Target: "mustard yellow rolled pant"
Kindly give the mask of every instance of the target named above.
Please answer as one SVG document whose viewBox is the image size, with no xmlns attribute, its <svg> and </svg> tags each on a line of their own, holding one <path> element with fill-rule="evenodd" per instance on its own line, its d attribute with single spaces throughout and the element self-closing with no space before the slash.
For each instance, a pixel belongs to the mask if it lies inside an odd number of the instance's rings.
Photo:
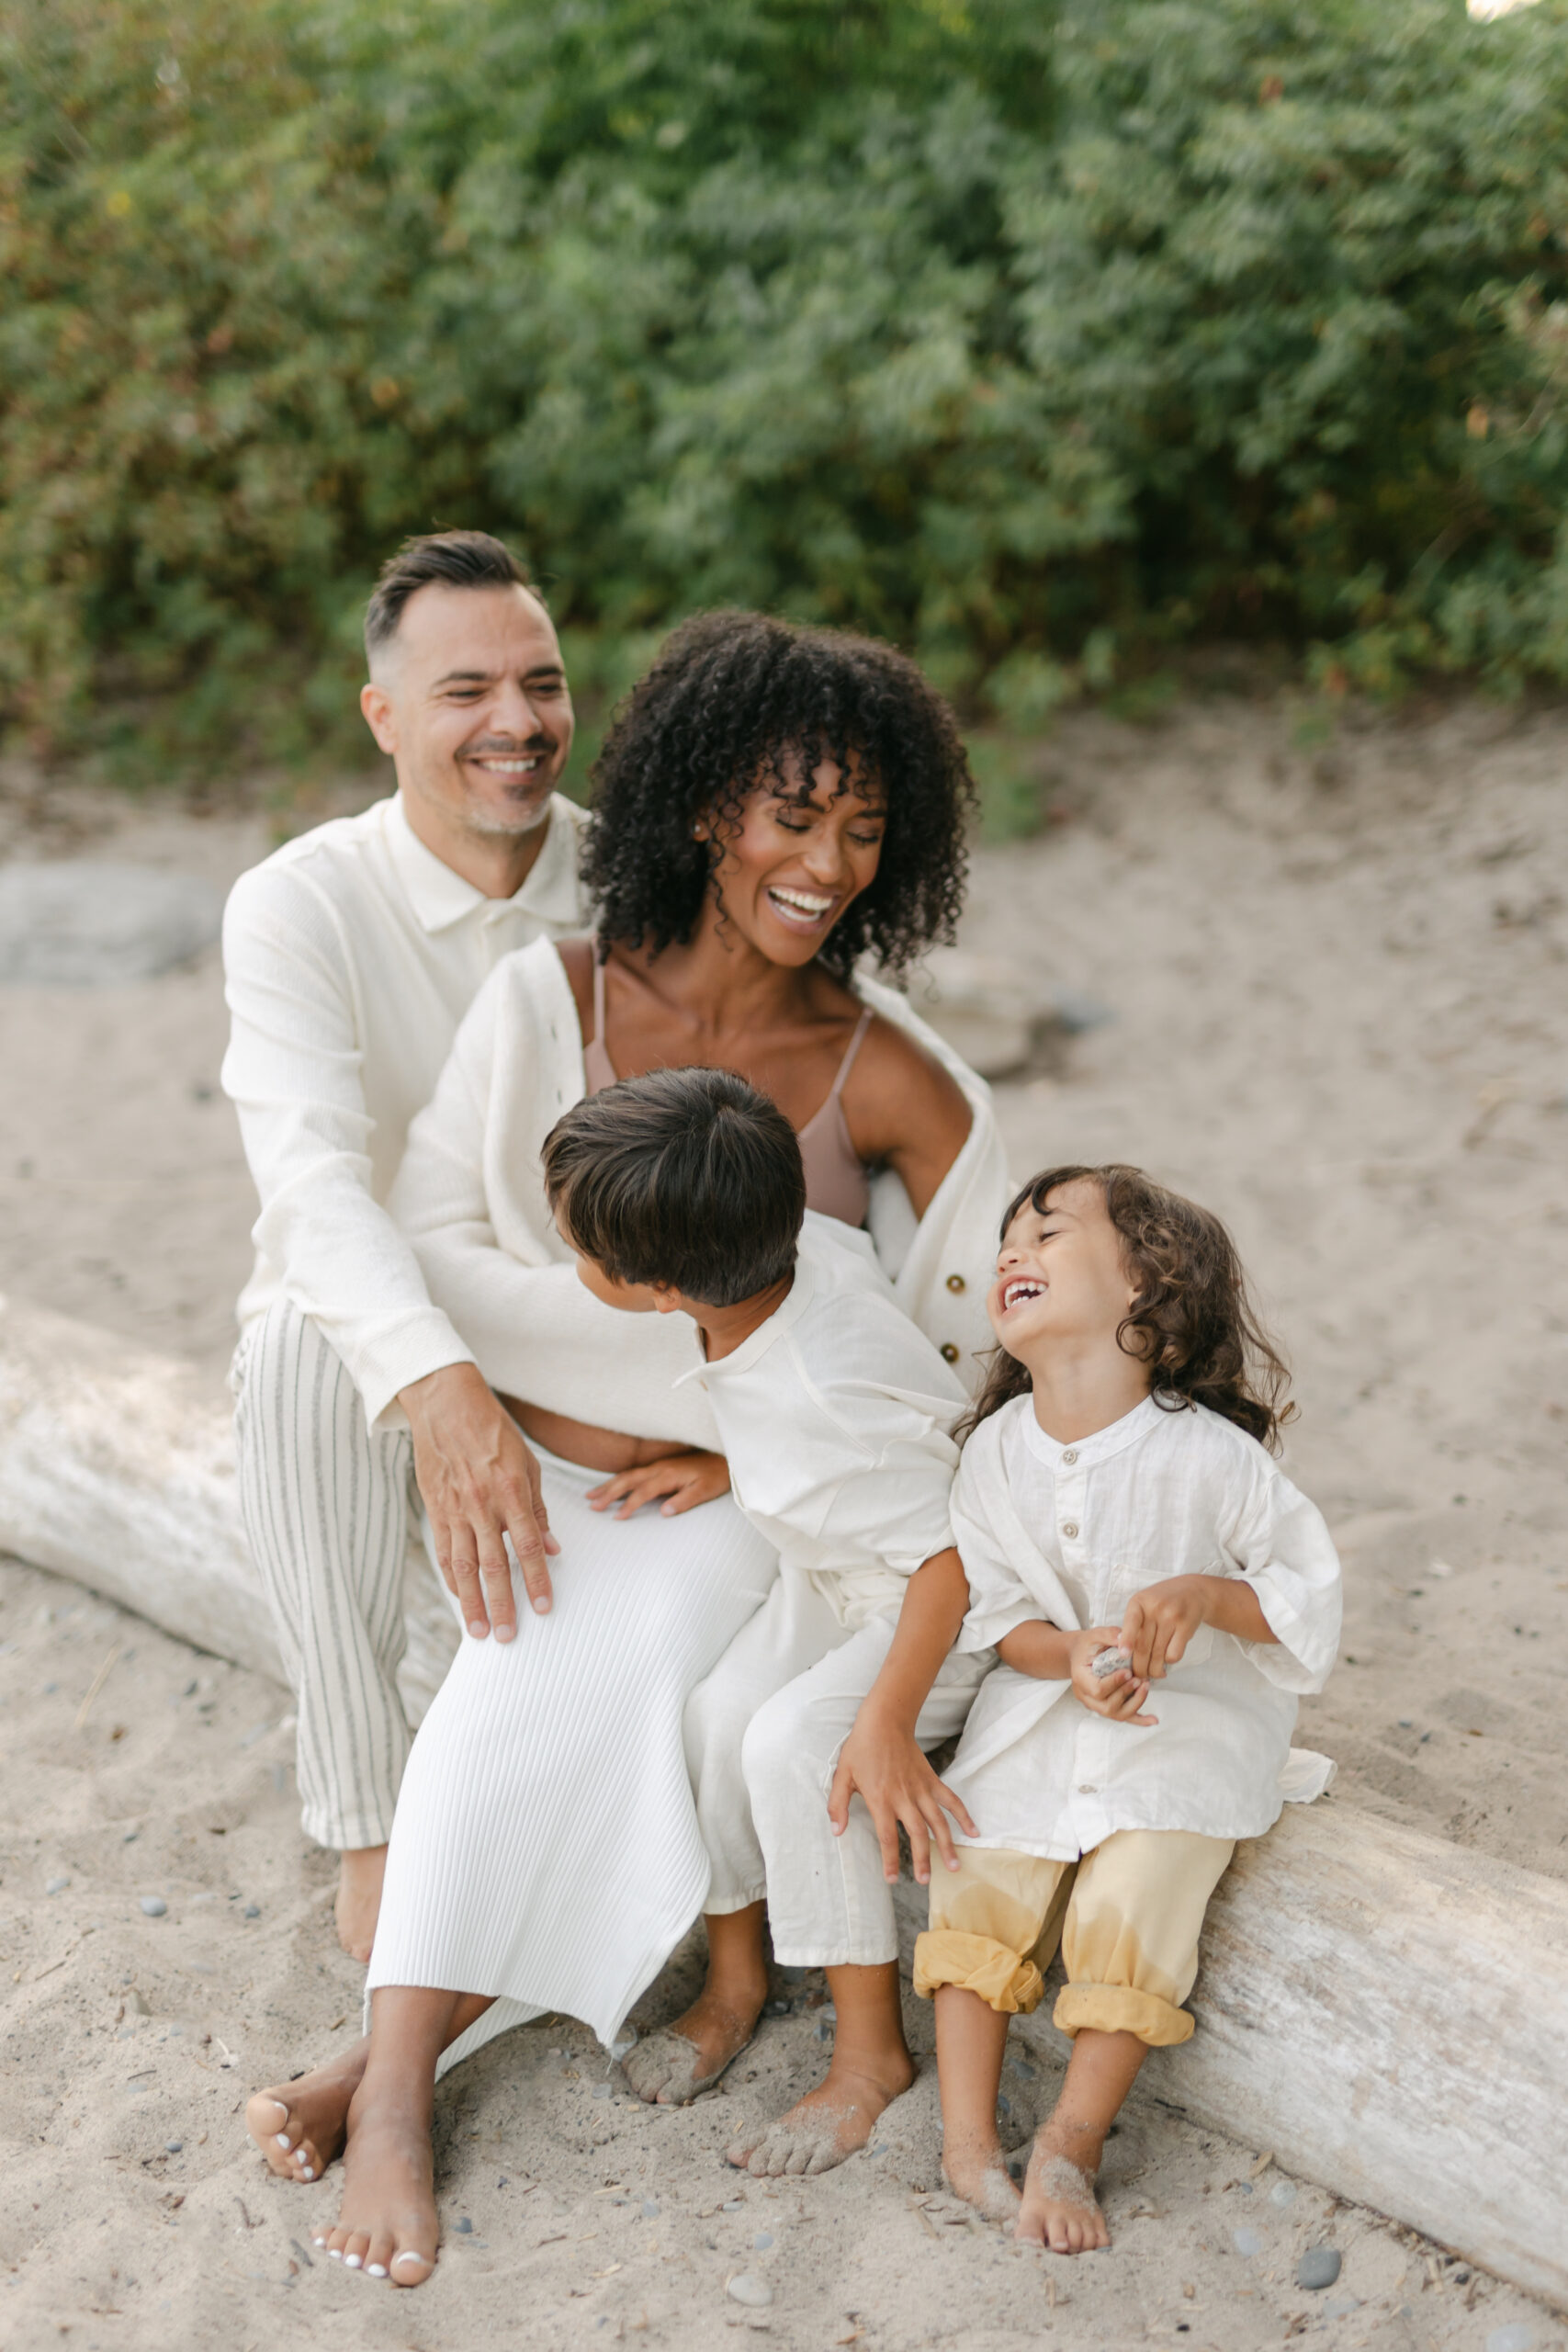
<svg viewBox="0 0 1568 2352">
<path fill-rule="evenodd" d="M 1234 1854 L 1234 1841 L 1185 1832 L 1134 1830 L 1114 1833 L 1077 1862 L 1045 1860 L 1007 1849 L 960 1846 L 958 1871 L 933 1865 L 929 1928 L 916 1941 L 913 1988 L 925 1998 L 949 1984 L 971 1990 L 999 2014 L 1031 2013 L 1043 1997 L 1043 1974 L 1060 1943 L 1067 1981 L 1056 2000 L 1052 2021 L 1070 2038 L 1082 2030 L 1131 2032 L 1151 2048 L 1178 2045 L 1191 2037 L 1195 2020 L 1182 2007 L 1196 1978 L 1200 1933 L 1211 1894 Z"/>
</svg>

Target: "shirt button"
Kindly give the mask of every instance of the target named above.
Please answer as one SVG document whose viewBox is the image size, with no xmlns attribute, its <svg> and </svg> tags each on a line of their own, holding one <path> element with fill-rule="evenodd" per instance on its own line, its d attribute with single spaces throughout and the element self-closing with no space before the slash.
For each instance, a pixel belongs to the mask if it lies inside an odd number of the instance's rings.
<svg viewBox="0 0 1568 2352">
<path fill-rule="evenodd" d="M 1085 1783 L 1078 1785 L 1078 1793 L 1090 1794 L 1098 1792 L 1097 1784 Z"/>
<path fill-rule="evenodd" d="M 966 1286 L 964 1278 L 961 1274 L 952 1273 L 946 1279 L 946 1289 L 955 1295 L 964 1293 Z"/>
<path fill-rule="evenodd" d="M 943 1360 L 951 1365 L 958 1362 L 960 1351 L 955 1344 L 949 1342 L 942 1345 L 940 1352 Z"/>
<path fill-rule="evenodd" d="M 1064 1523 L 1061 1531 L 1064 1536 L 1070 1540 L 1077 1537 L 1079 1532 L 1077 1522 L 1067 1521 Z"/>
<path fill-rule="evenodd" d="M 1077 1449 L 1066 1449 L 1062 1457 L 1063 1463 L 1067 1465 L 1075 1464 L 1078 1457 Z"/>
</svg>

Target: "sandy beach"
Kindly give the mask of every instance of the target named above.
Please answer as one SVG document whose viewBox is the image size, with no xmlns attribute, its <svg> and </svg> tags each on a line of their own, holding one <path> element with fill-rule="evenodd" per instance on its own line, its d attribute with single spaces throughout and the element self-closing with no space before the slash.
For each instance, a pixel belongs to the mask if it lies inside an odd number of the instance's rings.
<svg viewBox="0 0 1568 2352">
<path fill-rule="evenodd" d="M 298 1829 L 288 1695 L 49 1575 L 0 1558 L 0 2347 L 360 2346 L 721 2345 L 755 2331 L 792 2352 L 1156 2345 L 1238 2352 L 1298 2337 L 1383 2352 L 1562 2352 L 1563 2318 L 1393 2225 L 1135 2096 L 1105 2174 L 1112 2252 L 1079 2261 L 1027 2255 L 936 2191 L 930 2081 L 890 2112 L 872 2152 L 817 2182 L 753 2183 L 722 2165 L 738 2118 L 783 2106 L 824 2060 L 820 1980 L 779 1983 L 775 2013 L 722 2088 L 687 2111 L 643 2109 L 585 2028 L 557 2018 L 504 2039 L 442 2086 L 436 2113 L 444 2255 L 429 2287 L 400 2295 L 323 2263 L 310 2238 L 337 2189 L 270 2181 L 243 2133 L 243 2098 L 356 2033 L 362 1977 L 332 1934 L 333 1864 Z M 1154 728 L 1072 715 L 1039 753 L 1055 820 L 1037 841 L 977 852 L 964 944 L 1070 995 L 1097 1017 L 998 1091 L 1015 1170 L 1066 1160 L 1134 1159 L 1227 1216 L 1296 1373 L 1290 1470 L 1326 1511 L 1348 1563 L 1348 1627 L 1340 1668 L 1297 1736 L 1339 1760 L 1335 1797 L 1560 1878 L 1568 1874 L 1562 1724 L 1553 1665 L 1568 1630 L 1562 1467 L 1568 1394 L 1568 711 L 1454 701 L 1385 718 L 1351 715 L 1332 744 L 1298 749 L 1288 707 L 1234 695 L 1188 702 Z M 226 1023 L 213 951 L 186 968 L 116 991 L 0 990 L 0 1289 L 192 1359 L 220 1385 L 255 1207 L 231 1115 L 216 1085 Z M 229 881 L 276 837 L 265 800 L 232 811 L 70 788 L 41 801 L 14 775 L 0 785 L 0 860 L 95 854 Z M 1022 2141 L 1053 2081 L 1015 2063 L 1004 2086 Z M 639 2027 L 673 2015 L 696 1962 L 688 1949 L 644 1998 Z M 1300 2254 L 1326 2245 L 1344 2261 L 1325 2293 L 1295 2285 Z M 348 807 L 382 788 L 370 778 L 322 804 Z M 911 2034 L 930 2048 L 930 2011 L 911 2003 Z"/>
</svg>

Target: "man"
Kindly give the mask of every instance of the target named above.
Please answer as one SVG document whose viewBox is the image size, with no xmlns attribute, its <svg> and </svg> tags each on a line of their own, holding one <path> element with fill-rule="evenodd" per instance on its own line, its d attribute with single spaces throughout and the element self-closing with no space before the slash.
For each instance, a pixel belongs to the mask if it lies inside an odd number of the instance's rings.
<svg viewBox="0 0 1568 2352">
<path fill-rule="evenodd" d="M 225 912 L 224 954 L 232 1035 L 222 1072 L 261 1200 L 255 1269 L 238 1306 L 243 1334 L 234 1366 L 243 1520 L 277 1623 L 284 1663 L 298 1697 L 298 1773 L 306 1833 L 342 1853 L 336 1917 L 344 1948 L 368 1958 L 397 1790 L 412 1737 L 395 1682 L 407 1641 L 401 1588 L 413 1473 L 432 1521 L 438 1560 L 473 1634 L 510 1640 L 516 1627 L 504 1541 L 510 1536 L 534 1607 L 551 1600 L 536 1463 L 445 1315 L 432 1305 L 413 1255 L 383 1207 L 413 1117 L 429 1098 L 468 1005 L 498 959 L 536 939 L 581 928 L 577 810 L 555 791 L 573 741 L 573 712 L 557 637 L 542 603 L 509 550 L 485 533 L 450 532 L 412 540 L 385 566 L 367 613 L 364 717 L 396 769 L 397 795 L 299 837 L 239 880 Z"/>
</svg>

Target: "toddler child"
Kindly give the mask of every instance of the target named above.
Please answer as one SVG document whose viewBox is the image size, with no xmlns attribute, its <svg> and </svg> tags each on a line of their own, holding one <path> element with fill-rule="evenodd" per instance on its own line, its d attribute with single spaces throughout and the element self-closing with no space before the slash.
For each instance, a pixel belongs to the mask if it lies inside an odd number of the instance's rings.
<svg viewBox="0 0 1568 2352">
<path fill-rule="evenodd" d="M 824 2170 L 865 2143 L 880 2110 L 914 2078 L 902 2030 L 891 1882 L 898 1877 L 898 1824 L 907 1828 L 919 1878 L 928 1878 L 930 1840 L 954 1863 L 944 1789 L 921 1752 L 959 1729 L 990 1657 L 952 1649 L 968 1599 L 948 1516 L 957 1450 L 950 1432 L 967 1398 L 938 1351 L 899 1308 L 866 1247 L 834 1221 L 807 1214 L 795 1134 L 775 1106 L 730 1072 L 686 1068 L 614 1084 L 567 1112 L 545 1142 L 544 1176 L 558 1229 L 577 1253 L 581 1280 L 604 1302 L 633 1311 L 684 1312 L 698 1327 L 705 1385 L 738 1505 L 781 1555 L 778 1584 L 688 1703 L 683 1731 L 699 1820 L 710 1859 L 708 1981 L 692 2010 L 630 2052 L 626 2073 L 644 2098 L 677 2104 L 713 2084 L 749 2041 L 767 1992 L 764 1916 L 780 1963 L 827 1969 L 838 2022 L 828 2079 L 786 2115 L 728 2152 L 755 2174 Z"/>
<path fill-rule="evenodd" d="M 1282 1419 L 1283 1366 L 1257 1329 L 1231 1239 L 1214 1217 L 1125 1166 L 1047 1170 L 1009 1209 L 988 1310 L 999 1344 L 973 1415 L 952 1508 L 971 1599 L 960 1648 L 1000 1657 L 976 1699 L 947 1780 L 981 1826 L 963 1826 L 956 1873 L 939 1873 L 916 1954 L 916 1991 L 935 1998 L 945 2168 L 951 2187 L 987 2215 L 1015 2218 L 1018 2237 L 1069 2253 L 1110 2243 L 1093 2187 L 1104 2140 L 1149 2048 L 1186 2041 L 1204 1909 L 1240 1838 L 1260 1836 L 1278 1818 L 1282 1798 L 1320 1794 L 1334 1768 L 1290 1747 L 1298 1694 L 1322 1689 L 1337 1649 L 1340 1568 L 1322 1517 L 1269 1458 Z M 1021 2200 L 1005 2170 L 995 2122 L 1009 2017 L 1035 2008 L 1058 1940 L 1067 1980 L 1052 2014 L 1074 2045 L 1059 2103 L 1036 2137 Z"/>
</svg>

